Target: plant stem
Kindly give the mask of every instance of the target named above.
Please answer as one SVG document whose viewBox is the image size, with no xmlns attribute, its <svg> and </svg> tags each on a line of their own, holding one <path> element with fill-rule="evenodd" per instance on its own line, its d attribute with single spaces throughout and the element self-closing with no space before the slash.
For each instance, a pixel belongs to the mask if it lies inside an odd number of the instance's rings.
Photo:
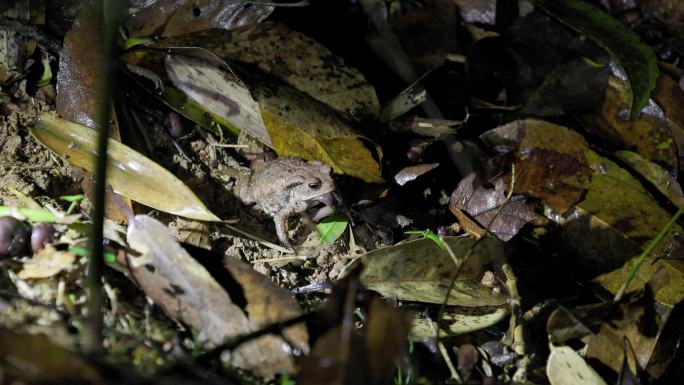
<svg viewBox="0 0 684 385">
<path fill-rule="evenodd" d="M 661 240 L 667 235 L 667 233 L 684 211 L 684 208 L 679 208 L 658 234 L 644 250 L 630 270 L 627 278 L 620 288 L 614 299 L 616 302 L 621 300 L 631 282 L 635 277 L 638 270 Z"/>
<path fill-rule="evenodd" d="M 99 46 L 100 54 L 98 60 L 99 73 L 95 74 L 96 84 L 96 123 L 98 130 L 98 141 L 95 177 L 93 219 L 93 231 L 91 237 L 91 255 L 87 267 L 86 286 L 88 298 L 87 303 L 87 320 L 85 326 L 84 348 L 87 352 L 95 354 L 100 353 L 102 349 L 102 339 L 104 294 L 102 286 L 102 273 L 104 265 L 103 250 L 103 233 L 105 209 L 105 200 L 108 136 L 110 116 L 112 87 L 115 83 L 117 58 L 114 49 L 119 25 L 127 5 L 128 0 L 106 0 L 100 1 L 85 2 L 84 7 L 95 7 L 102 20 L 102 27 L 99 39 Z"/>
</svg>

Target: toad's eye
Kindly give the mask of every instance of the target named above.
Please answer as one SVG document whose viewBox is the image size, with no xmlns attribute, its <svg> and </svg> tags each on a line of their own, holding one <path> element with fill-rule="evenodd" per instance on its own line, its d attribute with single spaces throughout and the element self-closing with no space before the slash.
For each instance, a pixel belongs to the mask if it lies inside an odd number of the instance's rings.
<svg viewBox="0 0 684 385">
<path fill-rule="evenodd" d="M 321 182 L 322 181 L 318 180 L 314 182 L 310 182 L 308 185 L 309 188 L 313 190 L 318 190 L 321 186 Z"/>
</svg>

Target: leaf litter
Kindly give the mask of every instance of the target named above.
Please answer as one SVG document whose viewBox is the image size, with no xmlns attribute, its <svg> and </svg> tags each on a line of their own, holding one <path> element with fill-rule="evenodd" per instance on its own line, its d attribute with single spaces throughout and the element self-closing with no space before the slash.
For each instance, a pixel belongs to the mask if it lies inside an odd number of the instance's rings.
<svg viewBox="0 0 684 385">
<path fill-rule="evenodd" d="M 124 97 L 114 99 L 112 128 L 128 147 L 112 143 L 112 160 L 144 165 L 138 170 L 112 174 L 111 185 L 135 202 L 117 205 L 139 213 L 129 218 L 127 238 L 108 221 L 104 342 L 109 356 L 153 375 L 150 384 L 176 376 L 205 384 L 208 376 L 225 376 L 235 383 L 255 383 L 270 378 L 281 383 L 441 383 L 447 380 L 571 383 L 635 383 L 637 378 L 664 384 L 681 374 L 681 306 L 684 280 L 679 223 L 662 231 L 681 199 L 678 172 L 681 143 L 681 62 L 666 58 L 683 54 L 672 32 L 677 22 L 652 3 L 640 10 L 665 22 L 669 29 L 617 20 L 634 14 L 612 3 L 602 11 L 579 0 L 560 5 L 540 0 L 519 9 L 490 2 L 428 2 L 419 5 L 400 2 L 321 7 L 279 8 L 270 2 L 217 4 L 176 0 L 144 3 L 127 24 L 128 50 L 122 58 L 131 81 L 120 84 Z M 93 116 L 97 24 L 83 12 L 68 36 L 56 77 L 59 88 L 32 80 L 3 82 L 0 140 L 2 203 L 18 225 L 0 229 L 0 244 L 18 245 L 5 260 L 9 310 L 0 316 L 8 357 L 28 359 L 15 340 L 31 342 L 36 331 L 60 340 L 69 326 L 79 332 L 86 301 L 84 266 L 92 219 L 90 198 L 70 204 L 55 197 L 83 192 L 69 163 L 92 169 L 92 133 L 83 127 L 57 120 L 50 134 L 41 133 L 56 98 L 61 117 L 86 125 Z M 307 217 L 286 224 L 296 246 L 292 255 L 281 255 L 271 221 L 247 209 L 233 194 L 250 161 L 272 153 L 327 162 L 335 171 L 337 215 L 315 226 Z M 6 371 L 10 378 L 29 383 L 46 377 L 109 383 L 94 375 L 105 368 L 96 359 L 91 370 L 80 370 L 75 379 L 44 365 L 33 378 L 17 370 Z M 379 120 L 379 109 L 420 77 L 420 95 Z M 23 231 L 39 229 L 41 222 L 53 223 L 55 233 L 42 251 L 33 252 Z M 619 300 L 610 301 L 624 286 L 643 248 L 660 239 Z M 454 154 L 467 154 L 476 172 L 459 176 Z M 192 222 L 174 217 L 189 207 L 200 213 L 206 222 Z M 27 136 L 30 128 L 52 151 Z M 462 153 L 441 143 L 466 144 Z M 398 47 L 409 55 L 393 55 L 386 47 Z M 419 27 L 428 17 L 435 21 L 427 28 Z M 406 234 L 422 235 L 423 239 L 406 240 Z M 63 138 L 49 145 L 46 135 Z M 329 32 L 346 30 L 340 40 Z M 123 383 L 142 381 L 132 374 Z"/>
</svg>

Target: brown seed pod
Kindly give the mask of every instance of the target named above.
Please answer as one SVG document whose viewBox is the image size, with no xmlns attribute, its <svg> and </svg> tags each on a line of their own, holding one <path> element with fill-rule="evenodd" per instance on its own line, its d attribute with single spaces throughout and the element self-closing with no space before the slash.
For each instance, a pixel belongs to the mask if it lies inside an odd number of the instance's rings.
<svg viewBox="0 0 684 385">
<path fill-rule="evenodd" d="M 43 249 L 46 245 L 54 239 L 55 231 L 54 226 L 47 224 L 38 224 L 33 226 L 31 233 L 30 240 L 31 244 L 31 248 L 34 253 L 39 251 Z"/>
</svg>

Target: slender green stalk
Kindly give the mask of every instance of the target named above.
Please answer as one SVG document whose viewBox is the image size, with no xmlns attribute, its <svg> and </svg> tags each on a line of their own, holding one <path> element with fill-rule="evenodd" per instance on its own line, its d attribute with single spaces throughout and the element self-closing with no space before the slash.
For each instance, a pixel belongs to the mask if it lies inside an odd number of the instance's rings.
<svg viewBox="0 0 684 385">
<path fill-rule="evenodd" d="M 620 288 L 614 299 L 616 302 L 621 300 L 631 282 L 635 277 L 638 270 L 659 243 L 667 234 L 670 229 L 681 215 L 684 211 L 684 208 L 679 208 L 676 212 L 658 234 L 644 250 L 635 263 L 631 268 L 625 281 Z"/>
</svg>

